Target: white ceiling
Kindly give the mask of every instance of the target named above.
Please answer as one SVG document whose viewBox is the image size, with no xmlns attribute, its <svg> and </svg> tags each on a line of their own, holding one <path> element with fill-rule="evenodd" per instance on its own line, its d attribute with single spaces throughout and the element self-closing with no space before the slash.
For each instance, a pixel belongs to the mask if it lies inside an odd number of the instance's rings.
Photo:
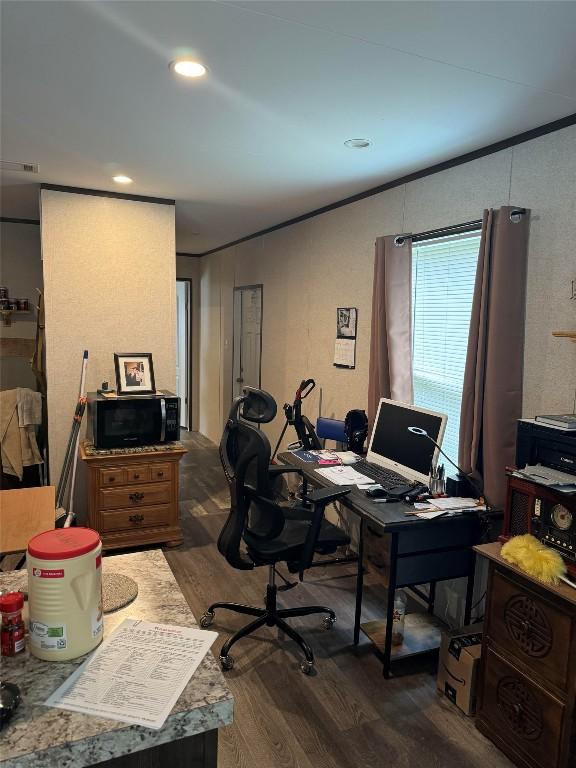
<svg viewBox="0 0 576 768">
<path fill-rule="evenodd" d="M 2 172 L 3 216 L 38 217 L 37 181 L 171 198 L 177 201 L 177 249 L 185 252 L 201 252 L 406 174 L 576 112 L 576 2 L 314 2 L 50 2 L 8 1 L 2 2 L 2 160 L 40 163 L 39 176 Z M 190 52 L 206 63 L 210 74 L 201 81 L 176 80 L 167 67 L 172 58 Z M 368 150 L 348 150 L 342 143 L 350 137 L 369 137 L 374 143 Z M 131 188 L 120 188 L 110 180 L 115 171 L 133 176 Z"/>
</svg>

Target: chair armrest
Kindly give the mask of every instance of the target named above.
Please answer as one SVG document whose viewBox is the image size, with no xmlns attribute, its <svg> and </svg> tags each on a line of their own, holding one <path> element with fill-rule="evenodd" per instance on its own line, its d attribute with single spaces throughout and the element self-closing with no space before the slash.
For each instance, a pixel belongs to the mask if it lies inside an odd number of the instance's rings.
<svg viewBox="0 0 576 768">
<path fill-rule="evenodd" d="M 336 488 L 332 487 L 330 488 L 322 488 L 309 493 L 306 500 L 317 506 L 325 506 L 335 500 L 349 494 L 351 489 L 349 488 Z"/>
<path fill-rule="evenodd" d="M 303 476 L 303 473 L 301 469 L 296 467 L 285 465 L 270 465 L 268 469 L 270 475 L 278 475 L 290 473 L 296 473 Z"/>
</svg>

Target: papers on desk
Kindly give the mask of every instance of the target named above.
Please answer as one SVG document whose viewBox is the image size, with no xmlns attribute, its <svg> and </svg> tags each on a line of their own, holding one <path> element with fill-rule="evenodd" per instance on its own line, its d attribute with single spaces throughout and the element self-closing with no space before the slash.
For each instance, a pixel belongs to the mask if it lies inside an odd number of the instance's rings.
<svg viewBox="0 0 576 768">
<path fill-rule="evenodd" d="M 342 486 L 346 485 L 370 485 L 374 483 L 372 479 L 354 470 L 352 466 L 344 465 L 313 470 L 318 474 L 329 480 L 333 484 Z"/>
<path fill-rule="evenodd" d="M 406 512 L 407 515 L 413 515 L 423 519 L 431 519 L 449 513 L 467 509 L 474 509 L 478 511 L 483 511 L 486 509 L 485 505 L 478 505 L 477 500 L 471 498 L 455 497 L 443 497 L 439 498 L 432 498 L 428 501 L 421 503 L 415 503 L 413 509 Z"/>
<path fill-rule="evenodd" d="M 214 632 L 155 623 L 132 619 L 126 619 L 100 646 L 44 703 L 49 706 L 89 714 L 156 729 L 161 728 L 188 682 L 218 635 Z"/>
<path fill-rule="evenodd" d="M 474 508 L 478 506 L 478 501 L 472 498 L 456 497 L 443 497 L 439 498 L 434 498 L 429 501 L 436 509 L 447 511 L 450 510 L 459 510 L 463 509 Z"/>
</svg>

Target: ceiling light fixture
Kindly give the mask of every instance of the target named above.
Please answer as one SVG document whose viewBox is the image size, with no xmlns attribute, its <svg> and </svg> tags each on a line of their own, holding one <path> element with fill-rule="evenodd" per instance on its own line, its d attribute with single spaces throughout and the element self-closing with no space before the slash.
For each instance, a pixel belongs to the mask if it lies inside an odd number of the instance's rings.
<svg viewBox="0 0 576 768">
<path fill-rule="evenodd" d="M 366 148 L 370 146 L 372 142 L 368 139 L 362 138 L 356 138 L 352 139 L 349 139 L 344 142 L 344 145 L 349 148 Z"/>
<path fill-rule="evenodd" d="M 121 174 L 113 176 L 113 180 L 117 183 L 122 184 L 129 184 L 133 182 L 132 178 L 122 174 Z"/>
<path fill-rule="evenodd" d="M 196 78 L 204 76 L 207 70 L 205 66 L 198 62 L 188 58 L 180 58 L 170 62 L 170 69 L 177 74 L 183 77 L 190 78 Z"/>
</svg>

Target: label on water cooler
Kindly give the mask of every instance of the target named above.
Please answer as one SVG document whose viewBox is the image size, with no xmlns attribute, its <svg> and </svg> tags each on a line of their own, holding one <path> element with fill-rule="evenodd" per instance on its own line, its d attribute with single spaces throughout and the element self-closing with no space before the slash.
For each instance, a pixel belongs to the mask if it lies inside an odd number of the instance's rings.
<svg viewBox="0 0 576 768">
<path fill-rule="evenodd" d="M 67 649 L 66 624 L 48 625 L 42 622 L 30 619 L 29 630 L 30 640 L 32 645 L 41 650 L 53 650 L 58 651 Z"/>
</svg>

